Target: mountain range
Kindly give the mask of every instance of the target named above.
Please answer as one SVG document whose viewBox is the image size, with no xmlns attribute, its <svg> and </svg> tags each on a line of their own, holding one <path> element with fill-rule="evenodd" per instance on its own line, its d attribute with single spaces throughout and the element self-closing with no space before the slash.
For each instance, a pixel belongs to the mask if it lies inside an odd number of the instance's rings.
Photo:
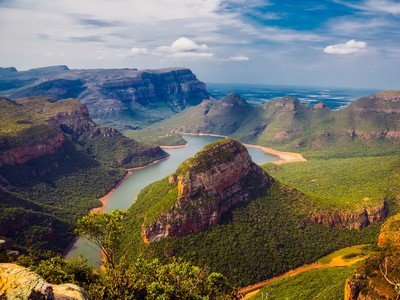
<svg viewBox="0 0 400 300">
<path fill-rule="evenodd" d="M 233 93 L 218 101 L 204 101 L 199 105 L 187 109 L 177 115 L 166 120 L 146 127 L 146 133 L 159 135 L 164 132 L 210 133 L 224 135 L 236 138 L 243 142 L 272 147 L 282 150 L 288 150 L 315 155 L 322 150 L 338 155 L 349 155 L 353 152 L 360 154 L 367 151 L 373 152 L 378 148 L 378 152 L 386 151 L 392 153 L 399 150 L 400 126 L 400 91 L 385 91 L 364 97 L 339 110 L 328 109 L 324 104 L 317 104 L 311 107 L 295 98 L 287 97 L 268 101 L 263 105 L 255 107 L 249 104 L 238 95 Z"/>
<path fill-rule="evenodd" d="M 190 106 L 196 105 L 210 97 L 203 82 L 199 81 L 193 73 L 188 68 L 171 68 L 148 70 L 126 69 L 80 69 L 71 70 L 66 66 L 53 66 L 22 71 L 18 71 L 14 68 L 0 68 L 0 95 L 13 99 L 30 96 L 47 96 L 57 99 L 76 98 L 86 104 L 92 117 L 101 125 L 110 125 L 120 128 L 139 128 L 144 125 L 156 122 L 172 115 Z"/>
</svg>

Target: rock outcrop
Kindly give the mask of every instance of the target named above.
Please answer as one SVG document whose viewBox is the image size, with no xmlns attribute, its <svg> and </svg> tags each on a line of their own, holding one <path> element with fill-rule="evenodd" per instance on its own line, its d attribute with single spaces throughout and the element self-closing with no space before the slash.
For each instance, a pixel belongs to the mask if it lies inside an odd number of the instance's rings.
<svg viewBox="0 0 400 300">
<path fill-rule="evenodd" d="M 66 141 L 65 136 L 60 132 L 55 132 L 53 136 L 51 136 L 46 139 L 42 140 L 38 140 L 37 142 L 27 145 L 23 145 L 9 148 L 4 150 L 0 152 L 0 166 L 7 165 L 12 166 L 25 164 L 27 162 L 34 159 L 45 155 L 49 155 L 53 154 L 61 148 Z"/>
<path fill-rule="evenodd" d="M 399 250 L 400 242 L 400 214 L 397 214 L 387 219 L 381 227 L 380 234 L 378 240 L 378 250 L 356 268 L 354 274 L 346 280 L 344 300 L 361 300 L 384 299 L 398 299 L 398 291 L 392 283 L 394 282 L 397 283 L 400 273 L 400 254 Z M 385 279 L 382 272 L 386 273 L 386 276 L 391 282 Z"/>
<path fill-rule="evenodd" d="M 41 277 L 37 274 L 23 267 L 14 264 L 4 263 L 0 265 L 0 299 L 43 300 L 85 300 L 89 299 L 85 291 L 81 288 L 73 284 L 52 285 L 48 283 Z"/>
<path fill-rule="evenodd" d="M 237 206 L 246 204 L 251 199 L 265 192 L 267 188 L 272 182 L 272 178 L 253 162 L 245 147 L 237 141 L 232 139 L 225 139 L 211 144 L 205 147 L 193 157 L 187 160 L 179 166 L 176 172 L 169 177 L 169 184 L 177 186 L 177 199 L 172 208 L 164 212 L 155 219 L 142 225 L 142 237 L 145 242 L 155 242 L 170 236 L 182 236 L 192 233 L 196 233 L 216 226 L 220 223 L 223 216 Z"/>
<path fill-rule="evenodd" d="M 349 212 L 343 211 L 338 212 L 334 211 L 320 211 L 312 214 L 309 219 L 304 222 L 307 224 L 322 224 L 326 226 L 353 229 L 359 230 L 366 227 L 371 223 L 383 221 L 387 216 L 388 212 L 388 206 L 386 200 L 382 199 L 380 204 L 377 206 L 364 208 L 360 211 Z"/>
</svg>

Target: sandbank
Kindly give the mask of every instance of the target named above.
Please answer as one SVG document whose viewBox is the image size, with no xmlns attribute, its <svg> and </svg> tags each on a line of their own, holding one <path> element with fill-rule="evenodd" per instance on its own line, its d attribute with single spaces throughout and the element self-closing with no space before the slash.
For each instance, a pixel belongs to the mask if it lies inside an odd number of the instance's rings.
<svg viewBox="0 0 400 300">
<path fill-rule="evenodd" d="M 285 152 L 262 146 L 253 144 L 242 144 L 247 147 L 260 149 L 265 152 L 274 156 L 278 157 L 278 159 L 274 161 L 271 162 L 277 165 L 286 163 L 295 162 L 306 161 L 306 160 L 301 154 L 293 152 Z M 209 136 L 227 138 L 229 137 L 227 136 L 215 134 L 197 133 L 199 134 L 193 133 L 181 132 L 179 133 L 183 135 L 202 136 Z"/>
</svg>

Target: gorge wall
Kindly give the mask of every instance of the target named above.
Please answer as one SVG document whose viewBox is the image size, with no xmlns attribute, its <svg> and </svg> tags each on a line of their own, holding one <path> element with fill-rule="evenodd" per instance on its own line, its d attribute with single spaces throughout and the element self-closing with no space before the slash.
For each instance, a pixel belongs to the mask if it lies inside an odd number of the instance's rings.
<svg viewBox="0 0 400 300">
<path fill-rule="evenodd" d="M 359 230 L 367 226 L 372 223 L 377 222 L 381 222 L 387 217 L 388 211 L 388 207 L 386 199 L 382 199 L 380 204 L 374 207 L 370 207 L 364 208 L 358 211 L 319 211 L 312 214 L 305 222 L 305 224 L 322 224 L 329 227 L 335 227 L 353 229 Z"/>
<path fill-rule="evenodd" d="M 171 68 L 151 70 L 123 69 L 103 69 L 71 70 L 64 66 L 56 66 L 19 72 L 6 69 L 0 69 L 0 95 L 13 99 L 30 96 L 48 96 L 55 99 L 76 98 L 86 104 L 92 116 L 96 119 L 111 119 L 120 124 L 128 124 L 132 127 L 144 125 L 142 123 L 159 121 L 189 106 L 193 106 L 210 97 L 203 82 L 199 81 L 189 68 Z"/>
<path fill-rule="evenodd" d="M 169 184 L 177 186 L 177 198 L 173 207 L 169 209 L 147 224 L 142 225 L 142 238 L 146 243 L 158 241 L 167 237 L 176 236 L 182 236 L 192 233 L 196 233 L 216 226 L 220 223 L 223 216 L 237 206 L 245 204 L 251 199 L 265 192 L 267 188 L 272 182 L 272 178 L 253 162 L 245 147 L 234 139 L 225 139 L 209 145 L 204 148 L 193 157 L 182 163 L 174 174 L 169 177 Z"/>
</svg>

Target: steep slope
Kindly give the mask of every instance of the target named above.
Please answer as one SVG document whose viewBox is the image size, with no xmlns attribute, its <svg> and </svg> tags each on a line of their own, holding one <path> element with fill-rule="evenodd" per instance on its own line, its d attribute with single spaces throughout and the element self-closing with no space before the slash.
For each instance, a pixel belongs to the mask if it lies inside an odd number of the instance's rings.
<svg viewBox="0 0 400 300">
<path fill-rule="evenodd" d="M 250 156 L 244 146 L 232 139 L 226 139 L 206 146 L 192 158 L 181 164 L 175 173 L 168 178 L 168 182 L 173 188 L 167 193 L 176 195 L 176 202 L 172 204 L 171 208 L 165 211 L 158 211 L 156 217 L 145 216 L 145 221 L 142 227 L 142 238 L 146 243 L 158 241 L 167 237 L 176 236 L 181 236 L 206 230 L 218 225 L 225 214 L 230 212 L 235 207 L 244 204 L 261 193 L 271 184 L 272 180 L 262 169 L 252 162 Z M 151 191 L 152 187 L 149 187 L 146 197 L 154 196 Z"/>
<path fill-rule="evenodd" d="M 139 166 L 167 156 L 159 147 L 149 148 L 123 136 L 115 129 L 101 128 L 93 122 L 86 107 L 77 100 L 72 99 L 56 101 L 49 98 L 38 97 L 21 99 L 14 102 L 0 97 L 0 109 L 2 116 L 0 123 L 0 210 L 2 228 L 0 234 L 11 240 L 14 246 L 44 249 L 62 250 L 72 236 L 72 230 L 77 219 L 85 214 L 89 209 L 99 205 L 98 198 L 105 194 L 122 176 L 125 168 Z"/>
<path fill-rule="evenodd" d="M 140 254 L 166 259 L 173 256 L 183 257 L 205 268 L 225 274 L 234 283 L 246 285 L 271 277 L 308 262 L 312 262 L 324 255 L 340 248 L 360 243 L 370 242 L 377 238 L 378 226 L 374 223 L 361 230 L 334 227 L 330 228 L 322 224 L 307 224 L 306 222 L 314 208 L 314 200 L 292 188 L 277 182 L 249 161 L 247 150 L 236 141 L 229 139 L 225 139 L 207 146 L 193 157 L 185 162 L 170 176 L 143 189 L 129 211 L 127 221 L 127 228 L 123 234 L 119 255 L 125 259 L 131 259 Z"/>
<path fill-rule="evenodd" d="M 198 106 L 193 107 L 170 119 L 153 125 L 147 128 L 148 132 L 159 134 L 172 131 L 177 132 L 209 133 L 227 135 L 237 138 L 242 141 L 288 150 L 300 151 L 317 157 L 321 151 L 327 152 L 331 155 L 351 156 L 358 152 L 358 154 L 397 153 L 400 149 L 399 137 L 400 101 L 400 91 L 385 91 L 362 98 L 354 102 L 349 106 L 338 111 L 334 111 L 322 105 L 309 106 L 294 98 L 286 97 L 280 99 L 267 101 L 264 105 L 257 107 L 252 107 L 237 95 L 229 95 L 219 102 L 204 102 Z M 227 109 L 223 103 L 227 102 L 231 104 Z"/>
<path fill-rule="evenodd" d="M 55 66 L 18 72 L 15 68 L 0 68 L 0 94 L 13 99 L 30 96 L 49 96 L 56 99 L 63 99 L 71 97 L 79 99 L 86 104 L 92 116 L 102 124 L 111 124 L 122 127 L 139 127 L 145 124 L 161 120 L 176 113 L 189 106 L 197 105 L 210 96 L 205 89 L 205 84 L 197 79 L 195 75 L 188 69 L 182 68 L 172 68 L 152 70 L 122 69 L 103 69 L 71 70 L 64 66 Z"/>
<path fill-rule="evenodd" d="M 356 268 L 353 274 L 346 282 L 344 300 L 388 299 L 397 299 L 399 294 L 398 286 L 399 282 L 398 280 L 400 273 L 400 254 L 399 250 L 400 242 L 400 213 L 389 218 L 382 226 L 378 242 L 378 250 Z"/>
</svg>

